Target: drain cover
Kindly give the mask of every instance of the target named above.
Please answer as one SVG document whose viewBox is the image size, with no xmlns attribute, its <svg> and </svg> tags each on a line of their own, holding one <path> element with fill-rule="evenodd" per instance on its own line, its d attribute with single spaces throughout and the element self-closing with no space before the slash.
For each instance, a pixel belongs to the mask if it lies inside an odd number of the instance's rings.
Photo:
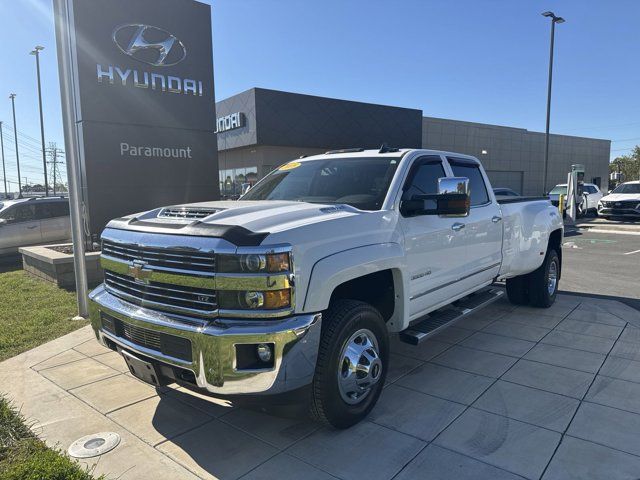
<svg viewBox="0 0 640 480">
<path fill-rule="evenodd" d="M 82 437 L 71 444 L 68 450 L 69 455 L 76 458 L 88 458 L 98 456 L 108 452 L 115 448 L 120 442 L 120 437 L 117 433 L 109 432 L 101 432 Z"/>
</svg>

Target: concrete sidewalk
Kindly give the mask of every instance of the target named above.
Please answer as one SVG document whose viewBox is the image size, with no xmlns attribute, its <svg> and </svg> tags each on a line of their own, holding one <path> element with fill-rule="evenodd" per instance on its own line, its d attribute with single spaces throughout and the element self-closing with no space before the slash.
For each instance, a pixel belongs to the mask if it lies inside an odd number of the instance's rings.
<svg viewBox="0 0 640 480">
<path fill-rule="evenodd" d="M 562 294 L 549 310 L 515 307 L 502 300 L 416 348 L 394 340 L 388 383 L 377 407 L 366 421 L 346 431 L 329 430 L 303 419 L 285 419 L 234 407 L 227 403 L 189 394 L 180 388 L 155 389 L 131 377 L 121 357 L 97 344 L 89 326 L 0 364 L 0 385 L 47 443 L 65 450 L 77 437 L 109 430 L 121 434 L 123 442 L 113 451 L 87 462 L 97 473 L 124 479 L 267 479 L 278 478 L 333 479 L 510 479 L 523 478 L 565 479 L 640 478 L 640 312 L 617 302 Z"/>
</svg>

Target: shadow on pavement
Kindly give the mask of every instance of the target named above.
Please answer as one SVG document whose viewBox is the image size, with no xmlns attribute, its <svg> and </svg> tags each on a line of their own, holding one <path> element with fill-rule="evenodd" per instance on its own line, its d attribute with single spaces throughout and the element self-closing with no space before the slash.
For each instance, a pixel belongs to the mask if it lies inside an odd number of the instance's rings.
<svg viewBox="0 0 640 480">
<path fill-rule="evenodd" d="M 609 295 L 605 295 L 592 293 L 584 293 L 559 289 L 557 293 L 562 294 L 573 295 L 577 296 L 607 300 L 617 301 L 622 303 L 639 311 L 640 311 L 640 299 L 625 297 Z"/>
</svg>

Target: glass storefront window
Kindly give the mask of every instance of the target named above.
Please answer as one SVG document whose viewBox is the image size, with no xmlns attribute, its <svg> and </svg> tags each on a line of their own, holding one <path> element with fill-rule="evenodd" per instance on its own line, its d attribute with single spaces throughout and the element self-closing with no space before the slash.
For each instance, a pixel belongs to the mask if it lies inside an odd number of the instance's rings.
<svg viewBox="0 0 640 480">
<path fill-rule="evenodd" d="M 248 167 L 229 169 L 219 170 L 219 177 L 221 199 L 237 199 L 241 194 L 245 184 L 245 191 L 248 186 L 252 186 L 258 181 L 257 166 L 252 167 Z"/>
</svg>

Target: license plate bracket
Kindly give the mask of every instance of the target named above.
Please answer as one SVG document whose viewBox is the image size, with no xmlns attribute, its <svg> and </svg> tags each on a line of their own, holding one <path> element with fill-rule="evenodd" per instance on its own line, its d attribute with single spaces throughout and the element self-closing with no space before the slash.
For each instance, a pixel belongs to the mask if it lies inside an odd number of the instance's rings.
<svg viewBox="0 0 640 480">
<path fill-rule="evenodd" d="M 158 374 L 156 367 L 153 363 L 143 360 L 125 350 L 120 350 L 121 353 L 132 375 L 146 383 L 159 387 L 163 385 L 161 378 Z"/>
</svg>

